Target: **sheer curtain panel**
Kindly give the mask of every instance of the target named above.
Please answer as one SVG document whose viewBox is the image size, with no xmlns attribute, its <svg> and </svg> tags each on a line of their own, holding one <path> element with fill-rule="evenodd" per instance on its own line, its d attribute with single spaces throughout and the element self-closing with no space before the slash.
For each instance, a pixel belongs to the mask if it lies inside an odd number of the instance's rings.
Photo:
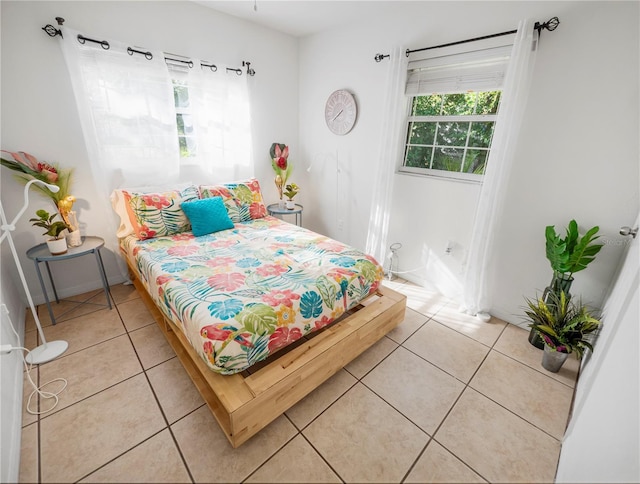
<svg viewBox="0 0 640 484">
<path fill-rule="evenodd" d="M 488 321 L 493 300 L 492 290 L 494 237 L 504 200 L 508 179 L 514 160 L 515 147 L 527 101 L 537 46 L 537 33 L 533 31 L 534 22 L 530 20 L 520 22 L 512 49 L 505 78 L 501 104 L 477 208 L 464 281 L 462 309 L 466 312 Z"/>
<path fill-rule="evenodd" d="M 403 48 L 397 47 L 391 51 L 389 69 L 387 77 L 387 86 L 385 99 L 381 143 L 376 167 L 370 214 L 366 247 L 366 252 L 374 256 L 380 264 L 385 264 L 387 238 L 389 226 L 394 174 L 403 151 L 407 101 L 404 92 L 407 73 L 407 59 Z"/>
<path fill-rule="evenodd" d="M 244 74 L 238 76 L 235 70 L 229 70 L 223 65 L 218 65 L 216 72 L 196 61 L 194 67 L 188 70 L 187 74 L 190 102 L 195 119 L 194 128 L 197 142 L 196 155 L 186 163 L 194 163 L 217 182 L 222 182 L 245 179 L 254 175 L 248 82 L 248 76 Z"/>
<path fill-rule="evenodd" d="M 129 55 L 125 44 L 111 40 L 109 50 L 103 49 L 100 44 L 87 41 L 83 44 L 78 41 L 78 32 L 64 28 L 61 43 L 64 57 L 70 76 L 98 198 L 105 201 L 91 208 L 103 213 L 92 212 L 92 216 L 109 221 L 113 228 L 113 237 L 104 237 L 107 247 L 118 253 L 117 240 L 115 236 L 118 221 L 109 201 L 110 192 L 124 184 L 130 186 L 159 185 L 175 179 L 179 172 L 179 159 L 175 113 L 172 87 L 162 52 L 152 52 L 153 57 L 150 61 L 143 55 L 137 54 Z M 126 276 L 126 268 L 121 258 L 117 258 L 121 274 Z"/>
</svg>

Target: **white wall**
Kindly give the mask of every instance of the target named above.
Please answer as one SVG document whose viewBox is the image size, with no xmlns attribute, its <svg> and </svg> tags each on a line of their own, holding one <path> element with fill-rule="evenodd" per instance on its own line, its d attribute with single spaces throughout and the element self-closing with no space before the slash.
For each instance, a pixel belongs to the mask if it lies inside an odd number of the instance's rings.
<svg viewBox="0 0 640 484">
<path fill-rule="evenodd" d="M 124 280 L 116 267 L 115 228 L 107 216 L 112 212 L 109 201 L 97 196 L 90 169 L 70 83 L 58 40 L 49 37 L 40 29 L 59 15 L 66 19 L 65 25 L 93 38 L 121 40 L 135 45 L 227 64 L 240 66 L 243 60 L 249 61 L 257 73 L 250 81 L 252 102 L 253 144 L 256 174 L 263 187 L 267 200 L 275 199 L 276 195 L 269 155 L 270 143 L 277 141 L 289 143 L 294 154 L 298 149 L 298 91 L 297 40 L 293 38 L 190 2 L 113 2 L 1 1 L 2 20 L 1 41 L 2 68 L 1 87 L 1 129 L 2 149 L 29 152 L 43 160 L 60 163 L 62 167 L 75 169 L 73 193 L 78 199 L 75 205 L 83 234 L 99 235 L 111 243 L 103 253 L 107 275 L 111 284 Z M 51 265 L 59 295 L 63 297 L 101 287 L 99 273 L 83 257 Z M 33 264 L 23 255 L 28 248 L 43 241 L 40 230 L 32 227 L 27 220 L 37 208 L 52 209 L 50 202 L 32 193 L 30 209 L 16 228 L 15 239 L 34 299 L 38 303 L 44 302 Z M 16 182 L 6 168 L 0 170 L 3 204 L 10 220 L 21 205 L 22 185 Z M 218 182 L 224 180 L 190 180 L 196 182 Z"/>
<path fill-rule="evenodd" d="M 388 61 L 378 64 L 372 59 L 377 52 L 388 53 L 394 45 L 417 48 L 513 29 L 526 16 L 542 22 L 557 15 L 561 23 L 556 32 L 543 32 L 537 58 L 534 80 L 496 240 L 493 314 L 515 324 L 522 323 L 523 296 L 532 297 L 549 283 L 552 273 L 544 254 L 544 227 L 553 223 L 560 232 L 575 217 L 583 230 L 599 224 L 606 246 L 589 269 L 577 274 L 572 292 L 597 305 L 601 304 L 621 252 L 619 226 L 631 224 L 640 201 L 638 159 L 638 2 L 533 2 L 390 2 L 387 13 L 371 17 L 364 2 L 362 21 L 300 40 L 300 140 L 306 160 L 315 164 L 310 175 L 315 189 L 304 213 L 308 225 L 358 247 L 365 248 L 373 175 L 385 122 L 382 116 Z M 389 242 L 401 242 L 400 270 L 423 269 L 407 276 L 420 284 L 432 284 L 451 296 L 459 292 L 479 186 L 395 174 Z M 354 131 L 343 137 L 333 136 L 323 123 L 323 109 L 328 94 L 339 87 L 353 91 L 361 109 Z M 452 256 L 443 255 L 448 239 L 456 243 Z M 337 155 L 342 173 L 336 187 L 335 160 Z"/>
</svg>

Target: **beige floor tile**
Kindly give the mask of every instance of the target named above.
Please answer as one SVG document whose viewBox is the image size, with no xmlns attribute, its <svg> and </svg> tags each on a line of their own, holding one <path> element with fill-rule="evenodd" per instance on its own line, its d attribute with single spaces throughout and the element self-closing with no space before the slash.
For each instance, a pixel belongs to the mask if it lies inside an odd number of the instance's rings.
<svg viewBox="0 0 640 484">
<path fill-rule="evenodd" d="M 43 329 L 45 336 L 48 341 L 59 340 L 64 340 L 68 342 L 69 346 L 65 354 L 66 355 L 76 352 L 107 340 L 116 337 L 125 333 L 125 329 L 116 310 L 104 309 L 93 313 L 85 317 L 81 317 L 59 323 L 54 326 L 49 326 Z"/>
<path fill-rule="evenodd" d="M 407 350 L 403 348 L 399 348 L 363 378 L 362 382 L 395 408 L 430 435 L 434 433 L 465 387 L 460 381 Z"/>
<path fill-rule="evenodd" d="M 350 373 L 357 378 L 360 379 L 388 355 L 399 346 L 397 343 L 387 337 L 383 337 L 377 342 L 359 356 L 344 367 Z"/>
<path fill-rule="evenodd" d="M 469 385 L 473 388 L 560 440 L 564 434 L 573 394 L 573 389 L 496 351 L 491 352 Z"/>
<path fill-rule="evenodd" d="M 50 302 L 51 308 L 57 323 L 68 320 L 81 315 L 91 313 L 106 307 L 106 300 L 103 289 L 99 289 L 72 296 L 66 297 L 58 303 L 52 293 L 50 295 Z M 38 316 L 43 327 L 51 324 L 51 318 L 46 304 L 41 304 L 38 308 Z"/>
<path fill-rule="evenodd" d="M 156 323 L 155 322 L 151 313 L 150 313 L 142 299 L 139 298 L 116 304 L 126 328 L 128 331 L 133 331 L 148 325 Z"/>
<path fill-rule="evenodd" d="M 124 454 L 79 482 L 110 482 L 133 483 L 154 482 L 177 483 L 192 482 L 169 431 L 164 430 Z"/>
<path fill-rule="evenodd" d="M 23 427 L 37 421 L 37 415 L 32 414 L 27 411 L 27 407 L 29 398 L 34 389 L 28 378 L 26 370 L 23 374 L 23 382 L 22 425 Z M 38 367 L 34 366 L 30 371 L 31 378 L 36 385 L 38 385 Z M 38 396 L 34 395 L 31 400 L 31 403 L 29 407 L 32 411 L 38 411 Z"/>
<path fill-rule="evenodd" d="M 236 449 L 232 448 L 225 435 L 215 420 L 208 407 L 202 407 L 172 425 L 173 432 L 193 477 L 196 482 L 240 482 L 244 480 L 296 434 L 296 429 L 284 415 L 279 417 L 253 437 Z"/>
<path fill-rule="evenodd" d="M 286 414 L 298 429 L 304 428 L 315 418 L 319 415 L 357 382 L 356 378 L 343 369 L 328 380 L 287 411 Z"/>
<path fill-rule="evenodd" d="M 37 425 L 36 423 L 23 427 L 22 431 L 21 440 L 19 479 L 19 483 L 29 483 L 38 482 L 38 432 Z"/>
<path fill-rule="evenodd" d="M 409 483 L 482 483 L 487 482 L 460 460 L 435 441 L 432 440 L 428 445 L 425 451 L 419 459 L 404 482 Z"/>
<path fill-rule="evenodd" d="M 432 318 L 402 345 L 438 367 L 466 383 L 469 381 L 484 359 L 490 348 L 460 333 L 440 324 Z"/>
<path fill-rule="evenodd" d="M 428 441 L 427 435 L 393 408 L 359 382 L 302 432 L 314 447 L 345 482 L 399 482 L 409 469 Z"/>
<path fill-rule="evenodd" d="M 465 314 L 459 311 L 459 304 L 451 303 L 442 307 L 436 314 L 433 319 L 440 323 L 468 336 L 490 347 L 494 344 L 507 324 L 506 322 L 496 318 L 492 318 L 487 322 L 481 321 L 479 318 Z"/>
<path fill-rule="evenodd" d="M 560 442 L 535 427 L 474 390 L 467 388 L 434 437 L 437 441 L 489 482 L 505 482 L 512 483 L 553 482 L 560 450 Z"/>
<path fill-rule="evenodd" d="M 270 459 L 244 482 L 251 483 L 342 483 L 340 479 L 306 440 L 299 434 L 274 456 Z"/>
<path fill-rule="evenodd" d="M 130 332 L 129 335 L 134 345 L 136 351 L 145 370 L 170 359 L 175 356 L 175 353 L 167 341 L 159 327 L 155 323 Z"/>
<path fill-rule="evenodd" d="M 42 478 L 43 482 L 60 482 L 77 481 L 161 430 L 166 425 L 144 375 L 138 375 L 71 406 L 42 419 L 40 424 L 42 441 L 41 458 Z"/>
<path fill-rule="evenodd" d="M 140 296 L 133 284 L 118 284 L 110 286 L 110 292 L 113 299 L 116 304 L 124 303 L 124 302 L 140 298 Z"/>
<path fill-rule="evenodd" d="M 147 375 L 168 421 L 172 423 L 181 418 L 205 403 L 197 389 L 194 385 L 177 357 L 173 357 L 167 361 L 154 367 L 147 371 Z"/>
<path fill-rule="evenodd" d="M 449 300 L 437 292 L 430 291 L 422 287 L 410 283 L 406 283 L 402 287 L 400 291 L 407 296 L 407 307 L 425 315 L 430 317 L 434 315 L 439 311 L 441 307 L 447 304 Z"/>
<path fill-rule="evenodd" d="M 57 359 L 41 366 L 40 371 L 40 378 L 41 384 L 56 378 L 65 378 L 68 383 L 66 388 L 58 395 L 59 401 L 54 411 L 58 411 L 64 408 L 120 382 L 142 372 L 142 369 L 131 343 L 127 335 L 122 335 L 112 339 L 75 353 Z"/>
<path fill-rule="evenodd" d="M 580 362 L 576 359 L 574 355 L 570 355 L 558 373 L 549 372 L 542 367 L 542 350 L 531 345 L 528 341 L 529 331 L 514 325 L 509 324 L 495 345 L 494 349 L 521 362 L 534 369 L 546 375 L 571 387 L 574 387 L 579 373 Z"/>
<path fill-rule="evenodd" d="M 394 341 L 400 344 L 402 343 L 407 339 L 427 321 L 429 317 L 422 314 L 409 308 L 406 308 L 404 320 L 395 328 L 386 335 Z"/>
</svg>

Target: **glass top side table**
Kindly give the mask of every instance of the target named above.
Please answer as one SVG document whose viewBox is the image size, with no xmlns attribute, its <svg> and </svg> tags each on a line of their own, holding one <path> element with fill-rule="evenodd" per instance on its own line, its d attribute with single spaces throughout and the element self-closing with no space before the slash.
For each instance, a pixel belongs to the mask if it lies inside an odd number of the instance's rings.
<svg viewBox="0 0 640 484">
<path fill-rule="evenodd" d="M 278 203 L 267 205 L 267 210 L 269 215 L 273 216 L 280 215 L 295 215 L 296 226 L 302 226 L 302 220 L 303 206 L 299 204 L 295 204 L 295 209 L 280 208 Z"/>
<path fill-rule="evenodd" d="M 39 263 L 44 262 L 46 267 L 50 283 L 57 303 L 60 302 L 52 276 L 50 269 L 49 262 L 65 260 L 84 256 L 90 254 L 94 254 L 102 282 L 107 302 L 108 309 L 112 309 L 109 292 L 109 287 L 100 252 L 100 250 L 104 245 L 104 238 L 93 236 L 82 237 L 83 244 L 77 247 L 69 247 L 66 253 L 52 256 L 45 242 L 29 249 L 26 254 L 28 258 L 33 260 L 50 317 L 53 325 L 55 325 L 56 321 L 53 313 L 45 284 L 41 273 Z"/>
</svg>

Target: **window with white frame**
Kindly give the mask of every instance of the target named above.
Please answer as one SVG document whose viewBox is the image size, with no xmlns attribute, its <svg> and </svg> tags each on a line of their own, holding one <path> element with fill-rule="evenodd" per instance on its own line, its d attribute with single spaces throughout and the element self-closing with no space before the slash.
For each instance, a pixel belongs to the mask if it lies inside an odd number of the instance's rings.
<svg viewBox="0 0 640 484">
<path fill-rule="evenodd" d="M 512 38 L 491 40 L 491 45 L 474 46 L 472 51 L 452 53 L 441 52 L 428 52 L 420 58 L 409 62 L 406 88 L 405 92 L 409 100 L 404 156 L 400 172 L 481 182 L 488 161 L 492 138 L 500 106 L 502 85 L 511 48 Z"/>
<path fill-rule="evenodd" d="M 197 140 L 196 136 L 193 109 L 190 98 L 188 79 L 188 65 L 173 61 L 167 60 L 168 67 L 172 82 L 178 135 L 177 139 L 181 161 L 184 162 L 194 158 L 197 154 Z"/>
</svg>

